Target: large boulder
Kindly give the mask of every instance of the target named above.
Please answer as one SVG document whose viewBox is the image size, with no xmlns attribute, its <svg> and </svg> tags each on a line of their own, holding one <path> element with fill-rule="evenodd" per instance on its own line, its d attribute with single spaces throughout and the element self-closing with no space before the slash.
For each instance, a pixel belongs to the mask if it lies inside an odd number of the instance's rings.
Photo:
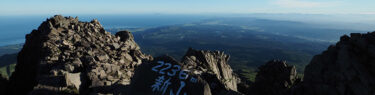
<svg viewBox="0 0 375 95">
<path fill-rule="evenodd" d="M 140 50 L 139 46 L 134 42 L 133 37 L 128 31 L 122 31 L 115 35 L 106 32 L 99 22 L 97 20 L 93 20 L 90 22 L 84 22 L 78 21 L 78 18 L 64 17 L 60 15 L 57 15 L 48 19 L 41 24 L 39 28 L 26 35 L 26 41 L 21 51 L 18 55 L 18 61 L 15 72 L 10 79 L 10 85 L 8 88 L 8 94 L 14 94 L 18 95 L 29 94 L 68 94 L 113 93 L 120 92 L 121 88 L 126 88 L 130 83 L 135 68 L 142 63 L 142 60 L 149 59 L 153 57 L 143 54 Z"/>
<path fill-rule="evenodd" d="M 325 51 L 321 54 L 315 56 L 305 70 L 304 80 L 302 84 L 295 91 L 295 95 L 375 95 L 375 32 L 364 34 L 354 33 L 350 34 L 350 37 L 345 35 L 341 37 L 340 41 L 335 45 L 331 46 Z"/>
</svg>

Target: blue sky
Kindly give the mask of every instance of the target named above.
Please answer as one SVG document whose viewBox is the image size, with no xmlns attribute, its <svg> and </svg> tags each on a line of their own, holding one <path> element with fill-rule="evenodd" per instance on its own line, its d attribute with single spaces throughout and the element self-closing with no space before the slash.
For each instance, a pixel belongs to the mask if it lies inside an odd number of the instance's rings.
<svg viewBox="0 0 375 95">
<path fill-rule="evenodd" d="M 31 14 L 29 15 L 42 14 L 142 14 L 146 13 L 177 14 L 195 14 L 230 13 L 239 13 L 243 14 L 254 13 L 292 13 L 315 14 L 375 14 L 375 0 L 0 0 L 0 15 L 24 15 Z"/>
</svg>

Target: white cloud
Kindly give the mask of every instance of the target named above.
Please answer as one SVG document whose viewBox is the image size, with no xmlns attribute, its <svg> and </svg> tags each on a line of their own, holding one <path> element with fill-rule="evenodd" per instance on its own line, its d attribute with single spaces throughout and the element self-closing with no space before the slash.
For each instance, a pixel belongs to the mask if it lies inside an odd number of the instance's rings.
<svg viewBox="0 0 375 95">
<path fill-rule="evenodd" d="M 329 7 L 336 6 L 337 4 L 337 2 L 316 2 L 310 1 L 294 0 L 275 0 L 277 1 L 273 1 L 272 3 L 281 7 L 290 8 L 310 8 L 325 7 Z"/>
</svg>

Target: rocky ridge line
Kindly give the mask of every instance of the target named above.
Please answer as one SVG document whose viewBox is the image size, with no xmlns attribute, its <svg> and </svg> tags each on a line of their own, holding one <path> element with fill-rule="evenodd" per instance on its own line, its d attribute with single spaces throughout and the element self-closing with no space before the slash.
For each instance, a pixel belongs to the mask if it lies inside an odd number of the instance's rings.
<svg viewBox="0 0 375 95">
<path fill-rule="evenodd" d="M 154 79 L 145 77 L 153 75 L 151 68 L 141 69 L 153 62 L 160 60 L 166 60 L 182 66 L 186 70 L 195 71 L 188 74 L 197 79 L 195 84 L 188 83 L 186 87 L 187 92 L 197 93 L 193 95 L 230 94 L 238 95 L 242 93 L 237 92 L 237 83 L 239 80 L 228 64 L 229 56 L 221 52 L 201 51 L 189 49 L 183 61 L 179 63 L 170 57 L 157 57 L 157 60 L 153 60 L 154 58 L 141 52 L 139 47 L 134 41 L 133 35 L 127 31 L 121 31 L 113 35 L 105 31 L 97 20 L 93 20 L 90 22 L 84 22 L 78 21 L 78 18 L 68 17 L 63 17 L 60 14 L 48 19 L 41 24 L 37 30 L 33 30 L 30 34 L 26 35 L 26 42 L 20 53 L 18 54 L 16 70 L 11 77 L 7 90 L 7 94 L 14 95 L 33 94 L 31 95 L 48 94 L 126 94 L 134 93 L 133 94 L 146 92 L 150 94 L 154 93 L 151 89 L 149 84 L 144 83 L 152 83 Z M 133 90 L 140 85 L 148 85 L 141 91 Z M 152 81 L 142 82 L 147 79 Z M 133 77 L 139 75 L 141 77 Z"/>
</svg>

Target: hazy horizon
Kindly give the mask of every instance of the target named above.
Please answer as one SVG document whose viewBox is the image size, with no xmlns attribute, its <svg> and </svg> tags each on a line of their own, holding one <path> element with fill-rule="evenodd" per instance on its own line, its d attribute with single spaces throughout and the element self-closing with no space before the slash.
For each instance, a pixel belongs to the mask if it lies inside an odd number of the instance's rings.
<svg viewBox="0 0 375 95">
<path fill-rule="evenodd" d="M 160 0 L 156 1 L 146 0 L 108 0 L 104 1 L 98 0 L 65 0 L 63 1 L 51 0 L 0 0 L 0 15 L 20 15 L 61 14 L 238 14 L 261 13 L 287 13 L 310 14 L 375 14 L 375 8 L 373 5 L 375 1 L 371 0 L 328 0 L 330 1 L 324 0 L 256 0 L 258 1 L 250 0 L 196 0 Z"/>
<path fill-rule="evenodd" d="M 340 15 L 332 15 L 292 14 L 281 14 L 277 15 L 271 14 L 246 14 L 236 15 L 232 14 L 210 15 L 178 15 L 156 14 L 148 14 L 108 15 L 71 15 L 63 14 L 63 16 L 71 16 L 73 17 L 78 16 L 80 21 L 90 21 L 93 19 L 98 19 L 104 28 L 108 29 L 133 28 L 158 27 L 171 25 L 192 23 L 207 19 L 218 18 L 249 18 L 264 19 L 286 21 L 298 22 L 310 24 L 317 28 L 338 29 L 356 30 L 357 31 L 369 32 L 374 30 L 375 20 L 374 18 L 363 18 L 364 15 L 348 15 L 344 16 Z M 0 46 L 22 43 L 26 34 L 30 33 L 33 29 L 37 29 L 40 24 L 48 18 L 52 17 L 54 15 L 34 15 L 32 16 L 0 16 L 0 34 L 3 36 L 0 36 Z M 372 17 L 372 15 L 367 15 L 367 17 Z M 355 19 L 349 19 L 351 18 L 357 18 Z"/>
<path fill-rule="evenodd" d="M 98 19 L 105 28 L 142 27 L 154 27 L 178 24 L 183 24 L 213 18 L 242 17 L 264 19 L 290 21 L 300 22 L 312 24 L 321 28 L 346 29 L 350 29 L 364 31 L 370 31 L 375 30 L 375 6 L 372 5 L 375 1 L 365 0 L 358 0 L 354 1 L 346 0 L 332 0 L 328 1 L 324 0 L 240 0 L 162 0 L 155 1 L 147 0 L 108 0 L 104 1 L 98 0 L 66 0 L 62 1 L 52 0 L 0 0 L 0 28 L 1 40 L 0 44 L 17 43 L 23 42 L 24 35 L 37 28 L 46 19 L 58 14 L 75 17 L 78 16 L 81 21 L 89 21 L 93 19 Z"/>
</svg>

